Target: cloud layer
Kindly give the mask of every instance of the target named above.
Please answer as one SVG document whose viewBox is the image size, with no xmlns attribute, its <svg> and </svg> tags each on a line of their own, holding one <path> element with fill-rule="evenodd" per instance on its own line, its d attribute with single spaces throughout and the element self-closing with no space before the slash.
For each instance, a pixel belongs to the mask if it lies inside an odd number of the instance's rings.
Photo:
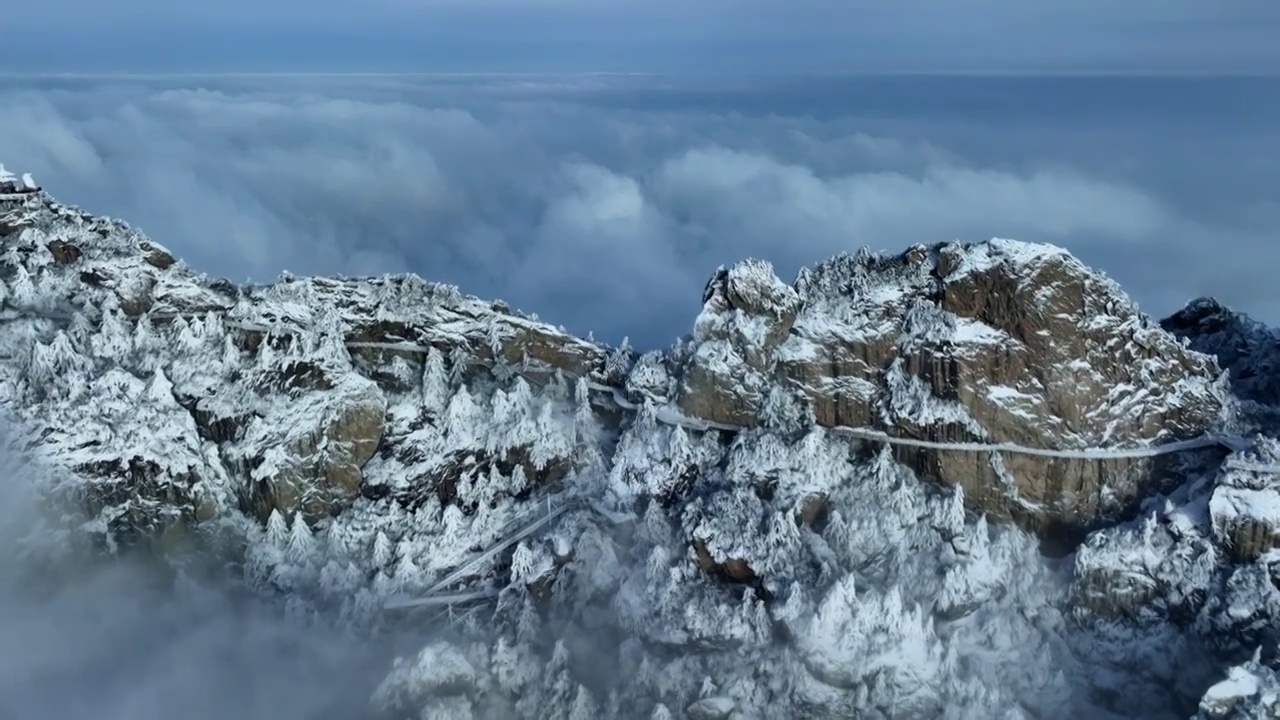
<svg viewBox="0 0 1280 720">
<path fill-rule="evenodd" d="M 688 329 L 703 282 L 716 265 L 755 255 L 770 259 L 786 277 L 802 266 L 863 245 L 894 251 L 913 243 L 1002 236 L 1061 243 L 1118 278 L 1154 314 L 1163 315 L 1196 294 L 1216 294 L 1270 321 L 1280 320 L 1280 290 L 1270 280 L 1280 252 L 1272 236 L 1280 225 L 1280 170 L 1262 160 L 1280 147 L 1280 105 L 1256 102 L 1276 81 L 931 79 L 687 79 L 615 76 L 458 78 L 380 77 L 135 79 L 86 80 L 0 85 L 0 158 L 14 169 L 29 170 L 63 200 L 129 220 L 209 274 L 266 281 L 278 274 L 416 272 L 486 297 L 500 297 L 578 332 L 660 346 Z"/>
</svg>

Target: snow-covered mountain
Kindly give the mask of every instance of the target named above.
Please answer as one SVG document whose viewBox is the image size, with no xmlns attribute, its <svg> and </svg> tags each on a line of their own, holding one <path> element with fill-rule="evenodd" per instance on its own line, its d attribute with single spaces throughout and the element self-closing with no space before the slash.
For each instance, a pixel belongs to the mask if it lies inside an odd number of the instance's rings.
<svg viewBox="0 0 1280 720">
<path fill-rule="evenodd" d="M 231 562 L 249 588 L 285 604 L 297 622 L 339 623 L 366 634 L 410 626 L 440 629 L 420 652 L 397 663 L 371 701 L 371 714 L 393 718 L 950 718 L 1185 717 L 1276 712 L 1275 652 L 1280 616 L 1280 494 L 1274 370 L 1280 339 L 1206 299 L 1157 325 L 1106 278 L 1055 247 L 1010 241 L 913 247 L 901 255 L 846 254 L 782 282 L 767 263 L 751 260 L 713 273 L 691 334 L 675 347 L 643 353 L 600 345 L 509 309 L 412 276 L 282 279 L 245 287 L 200 275 L 133 227 L 59 204 L 27 182 L 0 197 L 0 400 L 17 447 L 41 469 L 39 487 L 67 541 L 83 540 L 107 555 L 145 549 L 174 564 L 197 554 Z"/>
</svg>

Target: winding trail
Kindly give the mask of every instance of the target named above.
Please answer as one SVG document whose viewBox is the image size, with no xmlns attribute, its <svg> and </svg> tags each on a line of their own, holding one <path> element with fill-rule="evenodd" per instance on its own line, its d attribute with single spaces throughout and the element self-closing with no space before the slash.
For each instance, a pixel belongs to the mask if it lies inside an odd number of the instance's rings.
<svg viewBox="0 0 1280 720">
<path fill-rule="evenodd" d="M 834 426 L 825 429 L 830 433 L 863 441 L 957 452 L 1017 454 L 1040 457 L 1103 461 L 1154 457 L 1218 447 L 1233 454 L 1223 462 L 1226 469 L 1280 475 L 1280 463 L 1260 463 L 1234 457 L 1253 449 L 1253 439 L 1241 436 L 1210 434 L 1195 438 L 1141 447 L 1058 449 L 1028 447 L 1010 443 L 977 443 L 943 442 L 895 436 L 867 427 Z M 609 509 L 598 503 L 582 498 L 566 498 L 554 505 L 548 500 L 547 511 L 533 518 L 515 522 L 501 533 L 501 539 L 442 577 L 423 593 L 411 596 L 400 594 L 388 598 L 383 605 L 385 611 L 405 611 L 424 608 L 444 608 L 448 612 L 457 605 L 491 601 L 499 596 L 500 589 L 491 587 L 461 588 L 454 587 L 484 572 L 486 564 L 504 551 L 548 526 L 571 511 L 588 511 L 615 525 L 633 519 L 630 515 Z M 652 407 L 654 418 L 661 423 L 697 431 L 717 430 L 735 432 L 749 428 L 709 421 L 685 415 L 670 403 Z M 431 347 L 407 342 L 362 342 L 344 343 L 349 350 L 369 349 L 425 355 Z M 601 394 L 620 410 L 638 412 L 641 406 L 627 398 L 624 388 L 598 383 L 587 379 L 589 389 Z M 73 314 L 49 311 L 15 313 L 0 310 L 0 323 L 33 316 L 59 321 L 70 321 Z M 268 333 L 278 328 L 230 320 L 225 326 L 244 331 Z M 200 318 L 209 313 L 153 313 L 152 319 Z"/>
</svg>

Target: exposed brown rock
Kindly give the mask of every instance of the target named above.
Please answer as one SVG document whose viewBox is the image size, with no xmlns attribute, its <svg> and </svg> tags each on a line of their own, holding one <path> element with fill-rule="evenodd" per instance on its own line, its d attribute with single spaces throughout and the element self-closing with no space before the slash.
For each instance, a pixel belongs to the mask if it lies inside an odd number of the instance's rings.
<svg viewBox="0 0 1280 720">
<path fill-rule="evenodd" d="M 820 529 L 825 522 L 830 511 L 828 499 L 824 494 L 813 494 L 805 498 L 797 515 L 797 522 L 802 526 L 813 529 Z"/>
<path fill-rule="evenodd" d="M 681 409 L 692 416 L 720 423 L 741 426 L 752 426 L 758 423 L 758 414 L 774 360 L 774 352 L 787 337 L 800 310 L 801 300 L 792 288 L 778 280 L 769 264 L 761 261 L 748 261 L 729 268 L 720 268 L 705 288 L 703 310 L 696 321 L 692 344 L 683 363 L 676 402 Z"/>
<path fill-rule="evenodd" d="M 145 253 L 144 260 L 150 265 L 158 269 L 163 270 L 169 269 L 176 263 L 176 259 L 168 252 L 147 243 L 143 243 L 142 248 Z"/>
<path fill-rule="evenodd" d="M 708 286 L 690 347 L 672 358 L 680 367 L 680 409 L 693 417 L 740 426 L 756 426 L 766 377 L 798 390 L 808 399 L 818 425 L 877 429 L 894 436 L 944 443 L 1008 443 L 1032 448 L 1065 449 L 1134 447 L 1200 436 L 1220 419 L 1226 395 L 1220 370 L 1212 358 L 1189 349 L 1138 312 L 1116 285 L 1057 248 L 1004 241 L 975 245 L 915 246 L 899 256 L 848 255 L 802 272 L 791 293 L 758 263 L 719 271 Z M 894 454 L 924 477 L 949 485 L 963 485 L 969 506 L 997 518 L 1011 519 L 1069 547 L 1089 526 L 1124 513 L 1162 483 L 1161 459 L 1067 459 L 1029 455 L 897 446 Z"/>
<path fill-rule="evenodd" d="M 746 584 L 754 583 L 758 576 L 745 560 L 737 558 L 728 557 L 721 561 L 717 561 L 704 540 L 694 538 L 693 547 L 697 564 L 701 570 L 709 575 L 732 582 Z"/>
<path fill-rule="evenodd" d="M 259 493 L 253 499 L 254 512 L 264 520 L 274 508 L 287 516 L 300 511 L 309 522 L 343 510 L 360 495 L 363 465 L 374 455 L 381 440 L 385 422 L 386 400 L 375 384 L 367 382 L 339 393 L 327 393 L 322 406 L 315 415 L 297 417 L 295 421 L 309 424 L 303 427 L 291 428 L 282 454 L 289 461 L 266 477 L 258 486 Z"/>
<path fill-rule="evenodd" d="M 56 264 L 65 265 L 73 263 L 80 259 L 83 253 L 79 247 L 73 244 L 60 240 L 52 240 L 47 246 Z"/>
</svg>

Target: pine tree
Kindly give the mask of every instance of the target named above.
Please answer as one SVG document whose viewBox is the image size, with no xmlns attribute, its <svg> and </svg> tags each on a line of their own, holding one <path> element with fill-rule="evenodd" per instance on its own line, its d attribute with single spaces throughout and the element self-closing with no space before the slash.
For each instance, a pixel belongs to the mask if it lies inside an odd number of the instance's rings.
<svg viewBox="0 0 1280 720">
<path fill-rule="evenodd" d="M 530 482 L 522 465 L 516 464 L 512 471 L 508 485 L 510 491 L 513 495 L 517 495 L 529 489 L 530 487 Z"/>
<path fill-rule="evenodd" d="M 650 720 L 674 720 L 674 717 L 672 713 L 665 704 L 659 703 L 654 708 L 650 716 Z"/>
<path fill-rule="evenodd" d="M 496 389 L 490 399 L 490 419 L 492 424 L 500 428 L 508 429 L 517 422 L 520 416 L 514 396 L 500 389 Z"/>
<path fill-rule="evenodd" d="M 173 385 L 162 368 L 157 368 L 146 388 L 146 396 L 147 400 L 161 407 L 169 406 L 174 403 Z"/>
<path fill-rule="evenodd" d="M 400 555 L 395 567 L 394 576 L 395 586 L 400 590 L 406 592 L 413 592 L 419 589 L 422 581 L 422 574 L 406 544 L 402 541 Z"/>
<path fill-rule="evenodd" d="M 211 310 L 204 314 L 203 319 L 203 333 L 206 339 L 212 342 L 220 341 L 222 337 L 227 334 L 227 328 L 221 313 Z"/>
<path fill-rule="evenodd" d="M 482 423 L 480 410 L 468 389 L 465 385 L 458 388 L 451 398 L 446 409 L 444 426 L 448 437 L 454 447 L 475 447 L 479 445 L 478 441 Z"/>
<path fill-rule="evenodd" d="M 495 363 L 501 358 L 505 359 L 504 348 L 504 328 L 502 323 L 498 322 L 496 316 L 490 315 L 487 321 L 485 331 L 487 344 Z"/>
<path fill-rule="evenodd" d="M 384 570 L 379 570 L 376 574 L 371 584 L 371 591 L 376 597 L 384 599 L 390 597 L 396 590 L 396 582 L 392 577 L 390 573 Z"/>
<path fill-rule="evenodd" d="M 9 281 L 9 302 L 14 306 L 21 309 L 31 308 L 37 306 L 39 299 L 38 289 L 31 275 L 23 263 L 19 261 L 8 264 L 14 268 L 13 275 Z"/>
<path fill-rule="evenodd" d="M 337 309 L 332 306 L 326 305 L 323 309 L 317 321 L 315 330 L 311 335 L 310 339 L 315 345 L 315 352 L 326 360 L 334 360 L 339 361 L 345 365 L 350 363 L 350 355 L 346 345 L 346 325 Z"/>
<path fill-rule="evenodd" d="M 571 710 L 578 693 L 579 686 L 570 675 L 569 654 L 564 642 L 558 640 L 543 675 L 544 679 L 542 691 L 541 704 L 552 718 L 568 718 L 567 710 Z"/>
<path fill-rule="evenodd" d="M 311 530 L 300 513 L 295 512 L 290 530 L 287 552 L 290 561 L 298 565 L 307 565 L 316 555 L 316 542 Z"/>
<path fill-rule="evenodd" d="M 227 371 L 239 367 L 243 360 L 243 354 L 232 335 L 228 334 L 223 336 L 222 345 L 221 358 L 222 370 Z"/>
<path fill-rule="evenodd" d="M 374 567 L 382 569 L 388 567 L 392 561 L 393 557 L 393 548 L 391 542 L 387 536 L 383 531 L 379 530 L 375 537 L 372 549 L 372 560 Z"/>
<path fill-rule="evenodd" d="M 460 386 L 464 384 L 467 372 L 472 360 L 472 354 L 469 348 L 462 344 L 458 344 L 453 347 L 450 353 L 448 365 L 450 373 L 449 379 L 452 386 Z"/>
<path fill-rule="evenodd" d="M 599 716 L 597 704 L 588 689 L 579 684 L 568 714 L 568 720 L 595 720 Z"/>
<path fill-rule="evenodd" d="M 268 519 L 266 527 L 266 537 L 268 542 L 278 549 L 284 550 L 288 547 L 289 541 L 289 531 L 288 524 L 283 515 L 278 509 L 273 509 Z"/>
<path fill-rule="evenodd" d="M 423 370 L 421 391 L 422 395 L 422 405 L 429 412 L 438 415 L 444 411 L 450 399 L 450 380 L 443 354 L 436 347 L 431 347 L 428 351 Z"/>
<path fill-rule="evenodd" d="M 204 349 L 204 338 L 197 332 L 196 328 L 183 317 L 178 317 L 173 321 L 172 330 L 175 338 L 174 342 L 177 352 L 186 357 L 192 357 Z M 199 323 L 198 319 L 194 322 Z"/>
<path fill-rule="evenodd" d="M 66 330 L 74 346 L 78 348 L 90 348 L 90 340 L 96 333 L 96 327 L 89 312 L 77 311 L 71 313 L 70 322 Z"/>
<path fill-rule="evenodd" d="M 142 356 L 151 354 L 159 345 L 159 341 L 149 315 L 144 314 L 138 319 L 134 328 L 133 339 L 133 349 Z"/>
<path fill-rule="evenodd" d="M 597 423 L 594 410 L 591 405 L 590 398 L 590 389 L 588 383 L 585 379 L 581 378 L 576 383 L 574 389 L 575 411 L 574 417 L 575 437 L 579 443 L 595 443 L 597 439 Z"/>
<path fill-rule="evenodd" d="M 124 319 L 123 313 L 116 309 L 107 308 L 103 312 L 101 324 L 92 344 L 94 355 L 99 358 L 122 359 L 132 350 L 133 339 L 131 330 Z"/>
</svg>

